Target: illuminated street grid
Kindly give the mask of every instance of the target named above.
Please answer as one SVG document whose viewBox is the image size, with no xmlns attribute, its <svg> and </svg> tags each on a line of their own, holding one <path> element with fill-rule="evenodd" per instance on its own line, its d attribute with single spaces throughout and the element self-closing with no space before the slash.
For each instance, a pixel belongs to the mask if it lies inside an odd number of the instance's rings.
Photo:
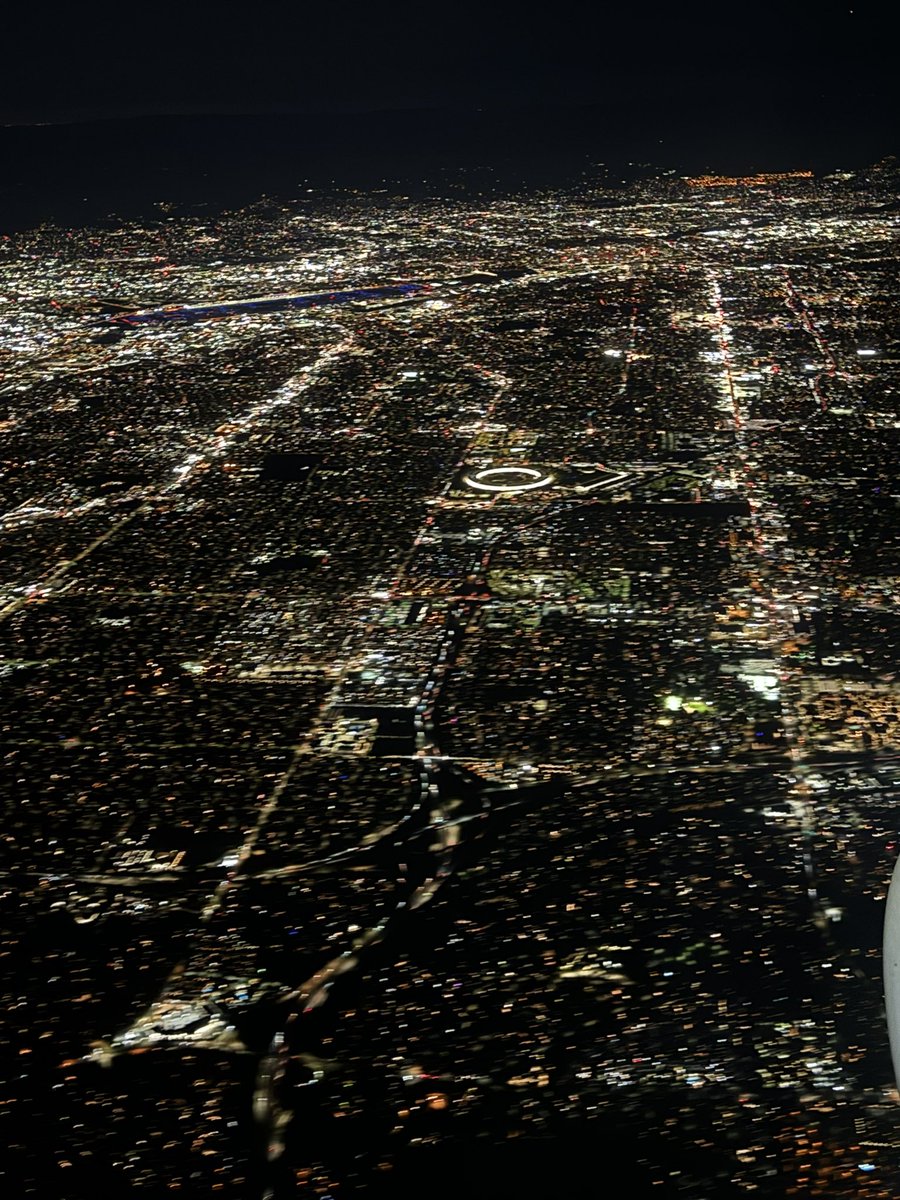
<svg viewBox="0 0 900 1200">
<path fill-rule="evenodd" d="M 225 214 L 19 233 L 0 243 L 3 734 L 9 788 L 2 846 L 7 905 L 2 973 L 13 1065 L 1 1089 L 0 1124 L 22 1195 L 191 1195 L 370 1195 L 471 1194 L 502 1177 L 513 1194 L 558 1195 L 613 1153 L 659 1195 L 897 1197 L 897 1111 L 880 997 L 880 922 L 898 831 L 898 528 L 893 467 L 900 428 L 897 170 L 888 162 L 865 172 L 684 181 L 671 172 L 629 187 L 452 202 L 332 193 Z M 120 315 L 173 305 L 211 318 L 124 326 Z M 248 296 L 351 296 L 317 308 L 243 306 Z"/>
</svg>

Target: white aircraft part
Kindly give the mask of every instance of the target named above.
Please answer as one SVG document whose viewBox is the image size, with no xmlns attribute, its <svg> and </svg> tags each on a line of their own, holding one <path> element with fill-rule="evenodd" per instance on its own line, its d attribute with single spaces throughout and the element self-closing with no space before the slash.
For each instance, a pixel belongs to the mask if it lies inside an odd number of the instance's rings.
<svg viewBox="0 0 900 1200">
<path fill-rule="evenodd" d="M 886 1013 L 895 1080 L 900 1087 L 900 857 L 894 869 L 888 894 L 884 927 L 883 956 L 883 969 Z"/>
</svg>

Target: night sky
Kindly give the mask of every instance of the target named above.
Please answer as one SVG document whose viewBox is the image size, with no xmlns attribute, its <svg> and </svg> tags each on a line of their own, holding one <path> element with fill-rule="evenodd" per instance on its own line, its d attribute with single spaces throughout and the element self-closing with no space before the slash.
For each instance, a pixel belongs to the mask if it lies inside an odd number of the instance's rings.
<svg viewBox="0 0 900 1200">
<path fill-rule="evenodd" d="M 136 3 L 70 5 L 59 10 L 37 4 L 8 6 L 3 25 L 4 59 L 0 87 L 0 121 L 7 125 L 147 114 L 377 111 L 416 108 L 510 108 L 552 104 L 600 104 L 612 118 L 651 124 L 662 111 L 700 124 L 707 113 L 759 116 L 759 120 L 895 122 L 899 92 L 888 4 L 862 0 L 841 4 L 796 2 L 626 4 L 550 2 L 539 6 L 484 4 L 279 2 L 216 6 L 192 1 L 180 4 Z"/>
</svg>

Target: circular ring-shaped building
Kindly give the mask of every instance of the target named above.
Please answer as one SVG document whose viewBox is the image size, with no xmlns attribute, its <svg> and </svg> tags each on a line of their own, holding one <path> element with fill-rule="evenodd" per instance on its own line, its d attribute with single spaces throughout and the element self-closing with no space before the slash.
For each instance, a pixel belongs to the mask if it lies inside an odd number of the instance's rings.
<svg viewBox="0 0 900 1200">
<path fill-rule="evenodd" d="M 497 494 L 514 494 L 547 487 L 554 482 L 553 476 L 539 469 L 525 466 L 505 466 L 484 468 L 464 477 L 464 482 L 467 486 L 476 490 Z"/>
</svg>

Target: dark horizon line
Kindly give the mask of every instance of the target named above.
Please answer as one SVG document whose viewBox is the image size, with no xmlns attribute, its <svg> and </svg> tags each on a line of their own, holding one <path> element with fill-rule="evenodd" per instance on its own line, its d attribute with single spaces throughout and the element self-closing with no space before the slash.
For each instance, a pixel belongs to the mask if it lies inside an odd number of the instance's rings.
<svg viewBox="0 0 900 1200">
<path fill-rule="evenodd" d="M 43 119 L 28 118 L 0 120 L 0 130 L 32 129 L 139 122 L 200 119 L 244 119 L 314 118 L 318 119 L 363 118 L 432 114 L 443 116 L 473 117 L 480 114 L 490 117 L 510 117 L 553 112 L 588 113 L 599 110 L 608 118 L 611 114 L 610 101 L 599 98 L 583 99 L 519 99 L 504 103 L 491 100 L 467 104 L 433 100 L 413 105 L 386 104 L 382 108 L 353 104 L 337 107 L 303 107 L 292 105 L 273 105 L 259 108 L 189 107 L 168 110 L 152 107 L 116 113 L 85 111 Z M 856 115 L 845 105 L 836 105 L 833 112 L 828 105 L 824 110 L 837 120 L 854 121 Z M 735 115 L 737 120 L 757 116 L 765 120 L 764 113 L 745 110 Z M 689 120 L 697 104 L 688 100 L 683 106 L 683 117 Z M 652 125 L 650 113 L 638 114 L 642 124 Z"/>
<path fill-rule="evenodd" d="M 38 128 L 112 123 L 149 120 L 175 120 L 201 118 L 231 118 L 235 119 L 285 117 L 365 117 L 414 114 L 474 115 L 480 113 L 495 115 L 510 115 L 541 111 L 590 109 L 604 104 L 598 100 L 581 101 L 524 101 L 511 104 L 482 103 L 475 105 L 430 102 L 417 105 L 374 107 L 354 106 L 322 108 L 304 108 L 286 105 L 255 109 L 201 108 L 171 110 L 152 109 L 112 114 L 78 114 L 43 120 L 0 120 L 0 129 Z"/>
</svg>

